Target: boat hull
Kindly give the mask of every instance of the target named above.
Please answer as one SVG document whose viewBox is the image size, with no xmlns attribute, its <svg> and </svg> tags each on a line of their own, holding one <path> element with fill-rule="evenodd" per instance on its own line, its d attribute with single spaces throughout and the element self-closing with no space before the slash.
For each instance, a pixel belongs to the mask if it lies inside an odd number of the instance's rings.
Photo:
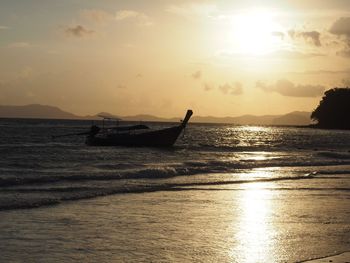
<svg viewBox="0 0 350 263">
<path fill-rule="evenodd" d="M 104 135 L 88 136 L 86 139 L 86 144 L 93 146 L 126 146 L 149 147 L 170 147 L 174 144 L 184 128 L 183 124 L 178 126 L 164 129 L 160 130 L 152 131 L 136 134 L 121 133 L 119 134 L 108 134 Z"/>
</svg>

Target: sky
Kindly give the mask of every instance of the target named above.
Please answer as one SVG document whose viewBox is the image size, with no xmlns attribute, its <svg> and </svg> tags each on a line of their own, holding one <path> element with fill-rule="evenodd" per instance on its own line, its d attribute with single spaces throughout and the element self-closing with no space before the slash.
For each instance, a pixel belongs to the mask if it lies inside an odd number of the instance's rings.
<svg viewBox="0 0 350 263">
<path fill-rule="evenodd" d="M 16 105 L 37 104 L 52 105 L 79 115 L 89 115 L 104 111 L 119 115 L 150 114 L 165 117 L 181 116 L 190 107 L 196 115 L 226 116 L 280 114 L 296 111 L 311 111 L 316 108 L 325 91 L 332 88 L 350 86 L 350 0 L 256 0 L 234 1 L 130 0 L 126 1 L 108 0 L 0 0 L 0 105 Z"/>
</svg>

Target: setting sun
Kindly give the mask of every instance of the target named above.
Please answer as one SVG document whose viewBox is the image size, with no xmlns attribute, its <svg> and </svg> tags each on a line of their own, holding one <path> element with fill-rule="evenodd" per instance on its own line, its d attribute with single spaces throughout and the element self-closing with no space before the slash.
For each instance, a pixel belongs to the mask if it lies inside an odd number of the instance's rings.
<svg viewBox="0 0 350 263">
<path fill-rule="evenodd" d="M 268 53 L 272 51 L 278 47 L 282 43 L 283 37 L 276 34 L 276 32 L 281 32 L 281 26 L 276 23 L 273 18 L 273 12 L 255 10 L 253 11 L 247 11 L 239 14 L 233 17 L 232 22 L 233 29 L 232 36 L 233 40 L 235 43 L 236 52 L 246 54 L 256 55 L 260 55 Z"/>
<path fill-rule="evenodd" d="M 93 1 L 89 4 L 83 0 L 78 0 L 76 5 L 69 3 L 62 5 L 30 0 L 18 6 L 10 2 L 1 4 L 0 39 L 0 105 L 46 104 L 55 106 L 78 115 L 93 115 L 101 111 L 123 116 L 143 113 L 165 117 L 182 116 L 188 107 L 201 116 L 227 116 L 284 114 L 295 111 L 312 111 L 329 85 L 342 86 L 348 82 L 349 46 L 348 17 L 343 5 L 328 14 L 324 11 L 316 12 L 313 5 L 307 3 L 291 5 L 283 1 L 249 1 L 187 1 L 175 2 L 169 1 L 153 2 L 146 5 L 136 2 L 130 5 L 117 1 Z M 43 15 L 30 17 L 37 10 L 48 10 Z"/>
</svg>

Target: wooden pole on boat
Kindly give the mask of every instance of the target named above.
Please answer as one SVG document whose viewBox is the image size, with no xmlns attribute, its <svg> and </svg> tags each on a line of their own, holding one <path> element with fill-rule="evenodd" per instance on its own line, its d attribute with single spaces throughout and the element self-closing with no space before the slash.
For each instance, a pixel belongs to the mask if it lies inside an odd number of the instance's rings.
<svg viewBox="0 0 350 263">
<path fill-rule="evenodd" d="M 184 128 L 187 124 L 193 113 L 193 111 L 189 109 L 189 111 L 188 109 L 185 117 L 183 121 L 182 120 L 182 125 Z"/>
</svg>

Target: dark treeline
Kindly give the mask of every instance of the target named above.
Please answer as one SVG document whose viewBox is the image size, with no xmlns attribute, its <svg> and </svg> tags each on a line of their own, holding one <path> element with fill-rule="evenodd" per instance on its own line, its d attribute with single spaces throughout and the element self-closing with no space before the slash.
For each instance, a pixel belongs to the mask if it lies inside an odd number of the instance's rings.
<svg viewBox="0 0 350 263">
<path fill-rule="evenodd" d="M 317 121 L 316 127 L 322 128 L 333 129 L 350 129 L 350 88 L 333 88 L 333 89 L 326 91 L 324 95 L 317 108 L 312 112 L 311 117 L 313 120 Z"/>
</svg>

